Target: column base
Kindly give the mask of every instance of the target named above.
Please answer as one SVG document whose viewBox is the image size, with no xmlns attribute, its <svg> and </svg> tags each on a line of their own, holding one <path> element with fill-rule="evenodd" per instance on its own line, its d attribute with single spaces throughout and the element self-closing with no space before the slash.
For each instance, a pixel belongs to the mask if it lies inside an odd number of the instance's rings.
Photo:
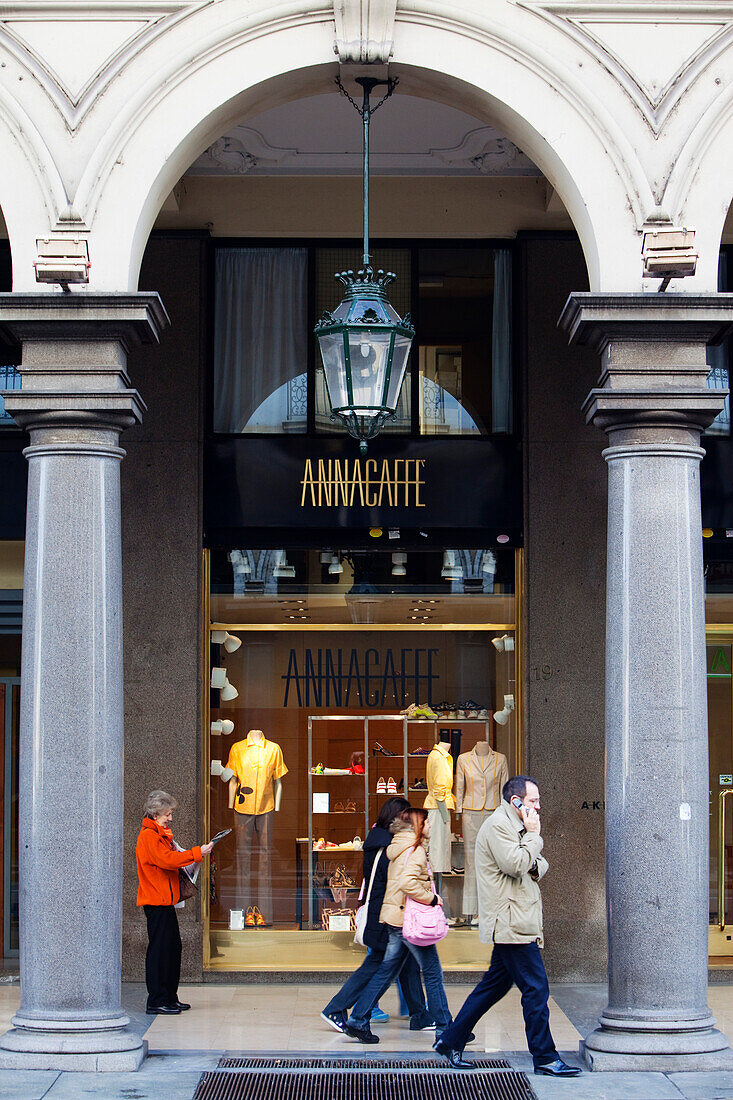
<svg viewBox="0 0 733 1100">
<path fill-rule="evenodd" d="M 711 1016 L 695 1025 L 690 1021 L 680 1021 L 675 1024 L 660 1022 L 656 1028 L 651 1023 L 629 1020 L 627 1029 L 616 1019 L 611 1027 L 602 1026 L 589 1034 L 579 1045 L 579 1053 L 590 1069 L 597 1071 L 632 1070 L 655 1070 L 661 1072 L 673 1072 L 691 1070 L 733 1069 L 733 1055 L 727 1037 L 714 1027 L 715 1019 Z"/>
<path fill-rule="evenodd" d="M 147 1055 L 148 1042 L 128 1029 L 64 1031 L 18 1028 L 13 1028 L 0 1037 L 0 1069 L 50 1069 L 66 1071 L 107 1072 L 127 1072 L 137 1070 Z"/>
</svg>

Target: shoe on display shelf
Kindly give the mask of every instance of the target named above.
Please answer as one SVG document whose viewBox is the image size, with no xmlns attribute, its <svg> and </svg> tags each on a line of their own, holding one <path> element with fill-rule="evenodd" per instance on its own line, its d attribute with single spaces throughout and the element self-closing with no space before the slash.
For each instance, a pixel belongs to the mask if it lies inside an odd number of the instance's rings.
<svg viewBox="0 0 733 1100">
<path fill-rule="evenodd" d="M 333 813 L 342 813 L 346 812 L 344 806 L 344 802 L 338 801 L 334 804 Z"/>
<path fill-rule="evenodd" d="M 427 757 L 431 750 L 422 747 L 418 747 L 418 748 L 410 752 L 408 755 L 412 757 Z"/>
<path fill-rule="evenodd" d="M 386 782 L 384 777 L 379 777 L 377 782 L 376 789 L 376 794 L 383 794 L 387 793 L 387 789 Z"/>
<path fill-rule="evenodd" d="M 477 718 L 483 720 L 489 720 L 489 711 L 485 708 L 481 708 L 477 713 Z"/>
<path fill-rule="evenodd" d="M 417 778 L 412 783 L 409 788 L 410 791 L 415 792 L 427 792 L 427 784 L 425 780 Z"/>
<path fill-rule="evenodd" d="M 349 813 L 353 813 L 357 812 L 356 804 L 353 800 L 348 800 L 345 805 L 344 812 Z"/>
<path fill-rule="evenodd" d="M 363 841 L 358 835 L 353 838 L 352 845 L 355 850 L 363 850 Z"/>
<path fill-rule="evenodd" d="M 255 927 L 256 925 L 254 910 L 255 909 L 251 906 L 247 908 L 245 918 L 245 927 Z"/>
<path fill-rule="evenodd" d="M 372 750 L 374 755 L 380 754 L 384 756 L 391 757 L 396 757 L 398 754 L 387 749 L 378 742 L 375 742 Z"/>
<path fill-rule="evenodd" d="M 396 782 L 393 777 L 388 777 L 387 783 L 386 792 L 390 794 L 397 794 L 397 789 Z"/>
<path fill-rule="evenodd" d="M 414 719 L 437 719 L 438 715 L 436 713 L 428 704 L 422 704 L 416 707 L 411 717 Z"/>
<path fill-rule="evenodd" d="M 311 774 L 317 775 L 324 774 L 324 767 L 322 763 L 319 763 L 312 768 L 311 769 Z"/>
</svg>

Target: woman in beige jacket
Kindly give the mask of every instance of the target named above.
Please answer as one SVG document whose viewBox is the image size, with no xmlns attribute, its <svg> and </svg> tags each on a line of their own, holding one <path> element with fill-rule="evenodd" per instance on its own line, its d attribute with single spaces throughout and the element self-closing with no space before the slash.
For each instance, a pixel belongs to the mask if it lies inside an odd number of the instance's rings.
<svg viewBox="0 0 733 1100">
<path fill-rule="evenodd" d="M 369 1023 L 371 1012 L 381 993 L 391 982 L 399 971 L 408 952 L 414 957 L 421 969 L 430 1013 L 435 1021 L 437 1037 L 452 1022 L 444 989 L 442 971 L 436 945 L 419 946 L 406 942 L 402 936 L 405 902 L 407 896 L 424 905 L 442 905 L 442 899 L 434 892 L 428 870 L 426 851 L 430 834 L 427 810 L 411 807 L 399 815 L 390 826 L 393 839 L 387 850 L 389 865 L 387 884 L 379 920 L 388 927 L 389 941 L 382 963 L 354 1006 L 343 1032 L 365 1043 L 377 1043 L 380 1039 L 370 1031 Z"/>
</svg>

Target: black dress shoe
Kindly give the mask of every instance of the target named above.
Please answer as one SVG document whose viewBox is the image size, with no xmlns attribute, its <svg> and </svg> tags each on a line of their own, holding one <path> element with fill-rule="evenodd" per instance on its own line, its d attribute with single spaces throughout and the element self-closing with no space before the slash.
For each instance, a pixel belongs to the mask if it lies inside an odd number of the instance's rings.
<svg viewBox="0 0 733 1100">
<path fill-rule="evenodd" d="M 179 1001 L 176 1001 L 175 1007 L 182 1011 L 188 1010 L 192 1007 L 190 1004 Z"/>
<path fill-rule="evenodd" d="M 463 1058 L 463 1052 L 452 1048 L 438 1039 L 433 1045 L 433 1049 L 439 1054 L 446 1058 L 448 1063 L 454 1069 L 475 1068 L 474 1063 Z"/>
<path fill-rule="evenodd" d="M 181 1008 L 177 1006 L 162 1006 L 155 1008 L 148 1007 L 146 1010 L 146 1014 L 153 1015 L 175 1015 L 180 1014 Z"/>
<path fill-rule="evenodd" d="M 545 1065 L 535 1067 L 534 1072 L 537 1075 L 544 1075 L 563 1078 L 576 1077 L 582 1074 L 582 1069 L 570 1066 L 558 1057 L 555 1061 Z"/>
<path fill-rule="evenodd" d="M 346 1035 L 359 1041 L 364 1044 L 377 1044 L 380 1040 L 369 1028 L 363 1029 L 358 1028 L 351 1025 L 348 1022 L 344 1024 L 343 1031 Z"/>
</svg>

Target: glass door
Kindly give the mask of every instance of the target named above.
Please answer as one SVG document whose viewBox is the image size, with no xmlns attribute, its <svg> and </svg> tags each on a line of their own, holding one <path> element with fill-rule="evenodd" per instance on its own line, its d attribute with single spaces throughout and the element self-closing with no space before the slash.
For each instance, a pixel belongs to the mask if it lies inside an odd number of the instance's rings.
<svg viewBox="0 0 733 1100">
<path fill-rule="evenodd" d="M 733 957 L 733 632 L 720 633 L 716 632 L 707 635 L 707 670 L 709 738 L 710 846 L 709 954 L 716 957 L 727 956 Z"/>
</svg>

